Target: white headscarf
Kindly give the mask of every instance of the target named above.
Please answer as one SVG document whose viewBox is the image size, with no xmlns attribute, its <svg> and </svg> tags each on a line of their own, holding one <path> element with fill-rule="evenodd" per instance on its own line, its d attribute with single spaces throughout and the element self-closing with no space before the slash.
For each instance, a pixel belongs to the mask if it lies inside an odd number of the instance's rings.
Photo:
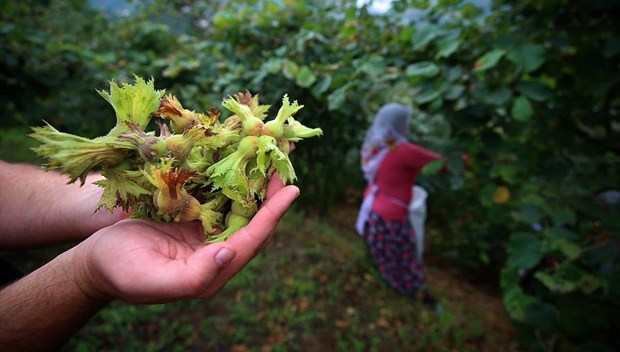
<svg viewBox="0 0 620 352">
<path fill-rule="evenodd" d="M 413 112 L 412 109 L 404 105 L 395 103 L 390 103 L 383 106 L 379 109 L 371 126 L 367 132 L 361 151 L 361 156 L 362 168 L 365 177 L 368 182 L 373 182 L 376 173 L 386 153 L 402 143 L 407 142 L 406 136 L 408 132 Z"/>
<path fill-rule="evenodd" d="M 402 143 L 407 142 L 406 136 L 408 132 L 413 112 L 410 108 L 404 105 L 395 103 L 390 103 L 381 107 L 377 113 L 373 122 L 366 135 L 361 152 L 361 162 L 364 175 L 370 186 L 370 188 L 361 206 L 356 223 L 356 229 L 359 235 L 363 236 L 363 231 L 364 225 L 368 218 L 377 192 L 377 187 L 374 181 L 375 175 L 387 153 L 395 148 Z"/>
</svg>

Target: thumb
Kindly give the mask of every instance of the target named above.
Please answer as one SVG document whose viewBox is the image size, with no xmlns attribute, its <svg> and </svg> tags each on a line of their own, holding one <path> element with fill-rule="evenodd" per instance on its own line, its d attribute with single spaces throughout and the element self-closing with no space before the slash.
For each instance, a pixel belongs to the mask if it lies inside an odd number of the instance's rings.
<svg viewBox="0 0 620 352">
<path fill-rule="evenodd" d="M 192 287 L 191 291 L 196 295 L 200 295 L 208 290 L 213 282 L 220 272 L 230 264 L 237 254 L 235 248 L 227 245 L 226 243 L 219 243 L 204 246 L 199 249 L 187 259 L 187 276 L 188 281 Z"/>
</svg>

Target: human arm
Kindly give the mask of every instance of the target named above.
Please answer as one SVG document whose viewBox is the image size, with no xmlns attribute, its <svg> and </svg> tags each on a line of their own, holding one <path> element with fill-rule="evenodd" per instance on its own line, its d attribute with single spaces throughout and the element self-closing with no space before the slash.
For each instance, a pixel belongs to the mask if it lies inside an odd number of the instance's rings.
<svg viewBox="0 0 620 352">
<path fill-rule="evenodd" d="M 415 170 L 420 170 L 429 163 L 442 158 L 442 155 L 440 154 L 424 148 L 418 145 L 410 143 L 406 143 L 398 150 L 400 158 L 402 158 L 406 164 Z"/>
<path fill-rule="evenodd" d="M 185 299 L 205 299 L 213 296 L 238 272 L 245 266 L 269 240 L 280 219 L 300 192 L 296 186 L 283 187 L 279 177 L 272 177 L 268 186 L 266 201 L 250 223 L 238 231 L 225 242 L 204 245 L 202 228 L 199 223 L 168 223 L 160 224 L 149 221 L 136 219 L 125 220 L 97 232 L 86 240 L 61 255 L 31 274 L 0 291 L 0 346 L 10 346 L 19 351 L 52 350 L 61 345 L 85 322 L 110 300 L 117 298 L 133 303 L 162 303 Z"/>
<path fill-rule="evenodd" d="M 448 162 L 449 157 L 429 150 L 414 144 L 407 144 L 405 149 L 407 154 L 407 162 L 416 170 L 420 170 L 430 163 L 436 161 L 440 163 L 439 169 L 441 173 L 449 173 Z M 464 168 L 466 170 L 471 170 L 472 167 L 470 155 L 466 153 L 461 153 L 460 157 L 463 162 Z"/>
<path fill-rule="evenodd" d="M 47 172 L 37 166 L 26 164 L 16 164 L 0 161 L 0 249 L 17 249 L 63 243 L 82 239 L 102 228 L 111 225 L 127 216 L 120 210 L 110 212 L 104 209 L 96 212 L 98 202 L 104 189 L 91 183 L 102 177 L 97 174 L 90 174 L 81 188 L 79 183 L 68 184 L 69 179 L 66 175 L 53 171 Z"/>
</svg>

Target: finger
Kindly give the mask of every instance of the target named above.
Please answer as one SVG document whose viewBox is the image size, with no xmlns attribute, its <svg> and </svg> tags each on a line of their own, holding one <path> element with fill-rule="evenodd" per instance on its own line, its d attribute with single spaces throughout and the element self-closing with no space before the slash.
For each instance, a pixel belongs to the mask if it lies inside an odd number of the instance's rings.
<svg viewBox="0 0 620 352">
<path fill-rule="evenodd" d="M 236 254 L 235 249 L 223 243 L 203 246 L 186 259 L 171 260 L 163 256 L 155 258 L 148 269 L 144 269 L 139 277 L 133 278 L 130 283 L 126 283 L 127 287 L 135 286 L 138 281 L 140 287 L 134 288 L 132 294 L 123 297 L 133 303 L 164 303 L 183 299 L 208 298 L 212 296 L 223 286 L 216 280 L 222 269 L 228 266 Z M 158 268 L 154 272 L 153 268 Z"/>
<path fill-rule="evenodd" d="M 187 259 L 187 269 L 186 273 L 193 297 L 197 297 L 206 298 L 212 296 L 222 285 L 217 284 L 216 279 L 222 270 L 227 267 L 236 256 L 236 248 L 225 243 L 219 243 L 205 246 L 199 249 Z M 218 286 L 217 290 L 214 290 L 214 286 Z"/>
<path fill-rule="evenodd" d="M 278 223 L 285 212 L 289 209 L 293 202 L 298 196 L 300 192 L 298 187 L 290 185 L 282 188 L 263 204 L 261 208 L 247 225 L 238 231 L 232 238 L 237 237 L 244 241 L 239 243 L 245 247 L 249 246 L 252 247 L 257 244 L 262 245 L 270 236 L 275 230 Z"/>
<path fill-rule="evenodd" d="M 295 186 L 286 186 L 273 195 L 273 197 L 266 201 L 263 206 L 253 218 L 250 223 L 238 231 L 226 241 L 226 244 L 235 249 L 236 254 L 232 262 L 221 271 L 212 287 L 214 294 L 218 290 L 250 261 L 269 239 L 273 233 L 279 221 L 284 214 L 290 207 L 299 194 L 299 189 Z"/>
<path fill-rule="evenodd" d="M 266 199 L 269 199 L 281 189 L 285 186 L 284 183 L 281 178 L 279 173 L 276 171 L 271 177 L 267 185 L 266 192 Z"/>
</svg>

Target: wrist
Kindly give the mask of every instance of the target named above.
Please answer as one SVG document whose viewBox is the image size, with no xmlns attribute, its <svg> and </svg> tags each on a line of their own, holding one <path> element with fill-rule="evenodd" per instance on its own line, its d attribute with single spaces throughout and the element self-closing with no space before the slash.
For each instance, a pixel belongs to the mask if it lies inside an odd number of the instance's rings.
<svg viewBox="0 0 620 352">
<path fill-rule="evenodd" d="M 89 260 L 88 249 L 88 243 L 84 242 L 57 257 L 61 262 L 67 280 L 73 284 L 80 299 L 86 304 L 98 306 L 103 306 L 114 298 L 107 294 L 97 285 L 103 281 L 98 280 Z"/>
</svg>

